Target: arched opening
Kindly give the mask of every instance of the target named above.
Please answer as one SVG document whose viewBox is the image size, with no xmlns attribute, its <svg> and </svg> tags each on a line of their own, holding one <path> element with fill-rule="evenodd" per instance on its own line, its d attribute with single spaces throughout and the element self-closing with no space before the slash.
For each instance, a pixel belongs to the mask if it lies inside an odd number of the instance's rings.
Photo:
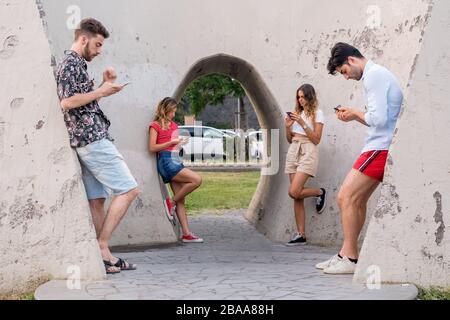
<svg viewBox="0 0 450 320">
<path fill-rule="evenodd" d="M 280 212 L 287 196 L 287 179 L 283 172 L 283 167 L 284 159 L 288 146 L 284 138 L 283 115 L 275 99 L 256 69 L 249 63 L 239 58 L 224 54 L 218 54 L 199 60 L 189 69 L 173 95 L 176 99 L 180 100 L 188 86 L 197 78 L 210 74 L 217 73 L 227 75 L 238 81 L 244 88 L 248 97 L 256 112 L 260 126 L 268 134 L 265 138 L 267 142 L 267 163 L 262 167 L 261 176 L 257 187 L 245 216 L 253 224 L 270 239 L 275 241 L 279 240 L 287 226 L 282 226 L 279 217 Z"/>
</svg>

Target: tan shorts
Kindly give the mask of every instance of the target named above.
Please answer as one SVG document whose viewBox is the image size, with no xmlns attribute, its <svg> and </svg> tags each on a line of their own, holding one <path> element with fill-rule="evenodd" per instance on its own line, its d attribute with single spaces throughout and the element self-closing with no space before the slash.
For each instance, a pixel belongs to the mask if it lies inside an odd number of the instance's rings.
<svg viewBox="0 0 450 320">
<path fill-rule="evenodd" d="M 305 173 L 313 177 L 317 176 L 318 166 L 318 147 L 315 145 L 305 136 L 300 137 L 296 136 L 293 140 L 287 154 L 286 164 L 285 171 L 286 174 L 294 174 L 298 172 Z"/>
</svg>

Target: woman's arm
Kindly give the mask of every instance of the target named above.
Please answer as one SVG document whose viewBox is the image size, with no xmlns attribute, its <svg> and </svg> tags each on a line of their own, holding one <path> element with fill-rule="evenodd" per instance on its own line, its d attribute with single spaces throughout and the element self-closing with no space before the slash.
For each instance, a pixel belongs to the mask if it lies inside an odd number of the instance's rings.
<svg viewBox="0 0 450 320">
<path fill-rule="evenodd" d="M 311 142 L 316 145 L 319 145 L 321 141 L 323 130 L 324 125 L 321 123 L 315 123 L 314 130 L 306 125 L 305 124 L 304 130 Z"/>
<path fill-rule="evenodd" d="M 169 142 L 162 144 L 156 144 L 158 132 L 153 128 L 151 128 L 150 131 L 149 139 L 149 143 L 148 148 L 149 146 L 149 151 L 153 153 L 157 153 L 166 149 L 171 146 L 180 144 L 180 139 L 175 139 Z"/>
<path fill-rule="evenodd" d="M 285 121 L 286 137 L 289 144 L 293 143 L 292 142 L 293 134 L 291 129 L 294 122 L 292 119 L 288 118 L 286 118 Z"/>
<path fill-rule="evenodd" d="M 314 128 L 310 128 L 303 119 L 300 115 L 293 114 L 293 120 L 300 124 L 300 125 L 304 130 L 307 136 L 313 144 L 318 145 L 320 144 L 322 136 L 323 128 L 324 125 L 321 123 L 317 123 L 317 121 L 314 125 Z"/>
</svg>

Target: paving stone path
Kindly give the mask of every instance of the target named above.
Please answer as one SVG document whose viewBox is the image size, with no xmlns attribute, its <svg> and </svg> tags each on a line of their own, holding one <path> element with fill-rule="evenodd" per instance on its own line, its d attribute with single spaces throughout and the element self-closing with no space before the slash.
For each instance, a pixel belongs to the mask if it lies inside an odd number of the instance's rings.
<svg viewBox="0 0 450 320">
<path fill-rule="evenodd" d="M 311 299 L 318 300 L 341 299 L 416 299 L 417 289 L 412 285 L 382 285 L 381 289 L 371 290 L 364 285 L 352 283 L 352 276 L 336 276 L 326 275 L 314 267 L 316 263 L 326 260 L 336 253 L 336 249 L 323 248 L 314 246 L 287 247 L 282 244 L 275 244 L 268 240 L 243 218 L 243 210 L 237 210 L 218 215 L 208 214 L 190 218 L 191 229 L 206 240 L 204 244 L 181 244 L 149 249 L 141 252 L 127 252 L 115 254 L 138 265 L 138 271 L 125 271 L 115 275 L 108 275 L 108 280 L 82 283 L 82 290 L 68 290 L 65 281 L 51 281 L 37 289 L 36 299 L 116 299 L 187 300 L 296 300 Z"/>
</svg>

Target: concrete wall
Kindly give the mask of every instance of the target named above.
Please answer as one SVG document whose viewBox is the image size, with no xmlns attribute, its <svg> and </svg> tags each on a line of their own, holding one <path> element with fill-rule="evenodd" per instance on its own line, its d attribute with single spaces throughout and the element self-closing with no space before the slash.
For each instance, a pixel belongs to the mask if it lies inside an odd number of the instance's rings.
<svg viewBox="0 0 450 320">
<path fill-rule="evenodd" d="M 293 108 L 295 89 L 307 81 L 316 87 L 327 121 L 320 150 L 320 176 L 311 182 L 311 186 L 324 186 L 329 190 L 330 200 L 326 211 L 320 216 L 313 214 L 313 200 L 307 203 L 308 236 L 312 243 L 334 246 L 342 241 L 339 212 L 332 199 L 363 146 L 365 129 L 358 124 L 344 125 L 335 119 L 332 107 L 338 104 L 363 107 L 362 84 L 328 76 L 326 70 L 330 49 L 338 41 L 352 42 L 370 58 L 392 70 L 406 90 L 412 67 L 420 50 L 424 30 L 432 7 L 429 0 L 412 0 L 340 1 L 339 8 L 350 8 L 352 14 L 345 15 L 327 0 L 247 1 L 192 0 L 188 1 L 136 0 L 124 6 L 122 1 L 42 0 L 31 2 L 1 0 L 1 40 L 16 32 L 27 34 L 28 42 L 19 41 L 16 54 L 8 60 L 2 58 L 6 51 L 1 51 L 0 58 L 6 62 L 8 73 L 0 69 L 2 81 L 9 85 L 2 89 L 0 132 L 2 168 L 1 202 L 2 254 L 7 251 L 8 259 L 24 266 L 15 283 L 21 283 L 30 274 L 47 274 L 54 269 L 61 274 L 63 269 L 57 264 L 47 264 L 54 256 L 65 257 L 65 253 L 58 241 L 76 239 L 78 260 L 95 267 L 92 275 L 100 275 L 100 260 L 94 246 L 94 237 L 76 161 L 70 150 L 57 104 L 54 84 L 49 70 L 50 54 L 44 38 L 37 18 L 40 14 L 49 40 L 54 64 L 61 60 L 64 50 L 70 47 L 77 18 L 94 17 L 100 20 L 110 29 L 112 37 L 105 43 L 103 55 L 90 64 L 90 73 L 99 85 L 102 71 L 106 66 L 114 66 L 118 72 L 119 82 L 132 81 L 132 85 L 116 96 L 102 100 L 101 106 L 112 122 L 111 132 L 143 191 L 114 235 L 113 244 L 118 245 L 166 243 L 176 241 L 175 233 L 164 216 L 161 193 L 157 178 L 155 158 L 147 153 L 147 127 L 153 116 L 156 103 L 167 94 L 180 98 L 183 90 L 196 77 L 213 72 L 222 72 L 239 80 L 245 87 L 263 128 L 281 130 L 272 143 L 275 147 L 271 164 L 280 169 L 278 173 L 262 177 L 246 217 L 273 241 L 286 241 L 294 230 L 293 205 L 287 195 L 288 179 L 283 173 L 287 143 L 284 138 L 283 113 Z M 428 263 L 438 264 L 432 257 L 440 247 L 427 242 Z M 53 214 L 29 214 L 16 223 L 11 221 L 29 211 L 36 212 L 36 208 Z M 369 213 L 373 212 L 379 197 L 377 192 L 370 202 Z M 410 148 L 403 146 L 397 152 L 406 158 Z M 46 235 L 44 242 L 34 241 L 36 234 Z M 21 75 L 34 69 L 25 83 Z M 408 246 L 394 254 L 409 254 Z M 14 257 L 20 249 L 31 258 L 23 259 L 24 254 Z M 366 257 L 374 252 L 372 246 L 363 253 Z M 26 44 L 34 49 L 26 51 L 19 49 Z M 12 272 L 8 269 L 0 273 L 4 277 Z M 400 189 L 405 180 L 393 184 Z M 399 229 L 392 228 L 386 239 Z M 373 231 L 369 236 L 376 239 L 379 235 Z M 34 242 L 34 250 L 29 249 L 31 238 Z M 28 177 L 33 177 L 31 185 L 26 183 Z M 31 230 L 33 222 L 38 231 Z M 438 188 L 441 195 L 447 190 Z M 435 213 L 438 221 L 442 214 Z M 11 253 L 11 246 L 18 247 Z"/>
<path fill-rule="evenodd" d="M 56 87 L 52 71 L 50 50 L 35 3 L 30 1 L 12 0 L 0 0 L 0 192 L 0 294 L 27 291 L 45 278 L 64 278 L 78 274 L 85 279 L 102 279 L 104 271 L 93 227 L 77 160 L 67 143 L 68 135 L 63 122 L 55 93 Z M 73 265 L 80 269 L 69 269 Z"/>
<path fill-rule="evenodd" d="M 100 81 L 102 69 L 112 64 L 119 72 L 119 81 L 132 81 L 132 85 L 116 97 L 103 100 L 101 105 L 112 121 L 112 132 L 131 169 L 140 183 L 142 191 L 138 206 L 133 207 L 115 238 L 117 244 L 137 243 L 170 239 L 170 232 L 155 228 L 162 217 L 157 185 L 155 159 L 146 154 L 147 126 L 153 115 L 156 102 L 166 95 L 178 94 L 184 79 L 205 74 L 205 70 L 193 70 L 192 66 L 200 60 L 219 54 L 226 54 L 250 65 L 260 76 L 261 82 L 273 97 L 272 107 L 256 106 L 258 114 L 271 114 L 269 109 L 277 110 L 266 128 L 275 129 L 283 126 L 282 113 L 293 108 L 295 91 L 300 84 L 310 82 L 316 86 L 327 121 L 320 152 L 322 159 L 319 176 L 311 185 L 327 187 L 332 199 L 363 146 L 365 129 L 358 124 L 344 125 L 335 120 L 332 107 L 337 104 L 364 105 L 361 84 L 327 76 L 326 67 L 330 49 L 336 41 L 349 41 L 361 48 L 367 56 L 392 69 L 405 88 L 418 49 L 430 2 L 420 0 L 386 1 L 341 1 L 340 8 L 351 8 L 354 14 L 343 16 L 341 12 L 330 6 L 330 1 L 283 1 L 282 5 L 274 1 L 240 1 L 238 6 L 233 1 L 150 1 L 136 0 L 125 8 L 120 1 L 62 1 L 42 0 L 42 10 L 53 52 L 58 62 L 61 58 L 64 50 L 71 45 L 73 31 L 66 26 L 72 22 L 74 5 L 78 6 L 81 18 L 92 16 L 102 21 L 110 29 L 112 36 L 105 44 L 104 54 L 90 65 L 91 75 Z M 287 195 L 288 180 L 282 172 L 287 143 L 280 132 L 281 172 L 275 179 L 279 182 L 275 188 L 279 197 L 272 195 L 263 206 L 257 193 L 248 216 L 274 241 L 286 241 L 294 230 L 293 206 Z M 308 202 L 308 223 L 309 237 L 313 243 L 336 245 L 342 238 L 337 207 L 332 200 L 322 216 L 313 215 L 313 200 Z M 232 61 L 223 72 L 236 74 L 241 67 Z M 254 100 L 259 100 L 263 88 L 255 88 Z M 224 69 L 217 60 L 208 70 Z M 380 28 L 370 29 L 376 20 L 379 13 Z M 372 211 L 377 199 L 378 193 L 369 205 Z M 151 236 L 141 228 L 152 229 Z"/>
<path fill-rule="evenodd" d="M 372 266 L 377 266 L 382 282 L 412 282 L 424 285 L 434 284 L 445 286 L 450 286 L 450 227 L 449 216 L 450 182 L 449 141 L 450 133 L 450 91 L 448 86 L 450 79 L 450 39 L 447 34 L 450 29 L 450 2 L 443 0 L 437 0 L 434 6 L 421 51 L 413 68 L 405 105 L 400 118 L 389 161 L 387 178 L 382 188 L 382 194 L 367 234 L 361 254 L 361 259 L 355 279 L 359 281 L 372 280 L 376 274 Z"/>
</svg>

